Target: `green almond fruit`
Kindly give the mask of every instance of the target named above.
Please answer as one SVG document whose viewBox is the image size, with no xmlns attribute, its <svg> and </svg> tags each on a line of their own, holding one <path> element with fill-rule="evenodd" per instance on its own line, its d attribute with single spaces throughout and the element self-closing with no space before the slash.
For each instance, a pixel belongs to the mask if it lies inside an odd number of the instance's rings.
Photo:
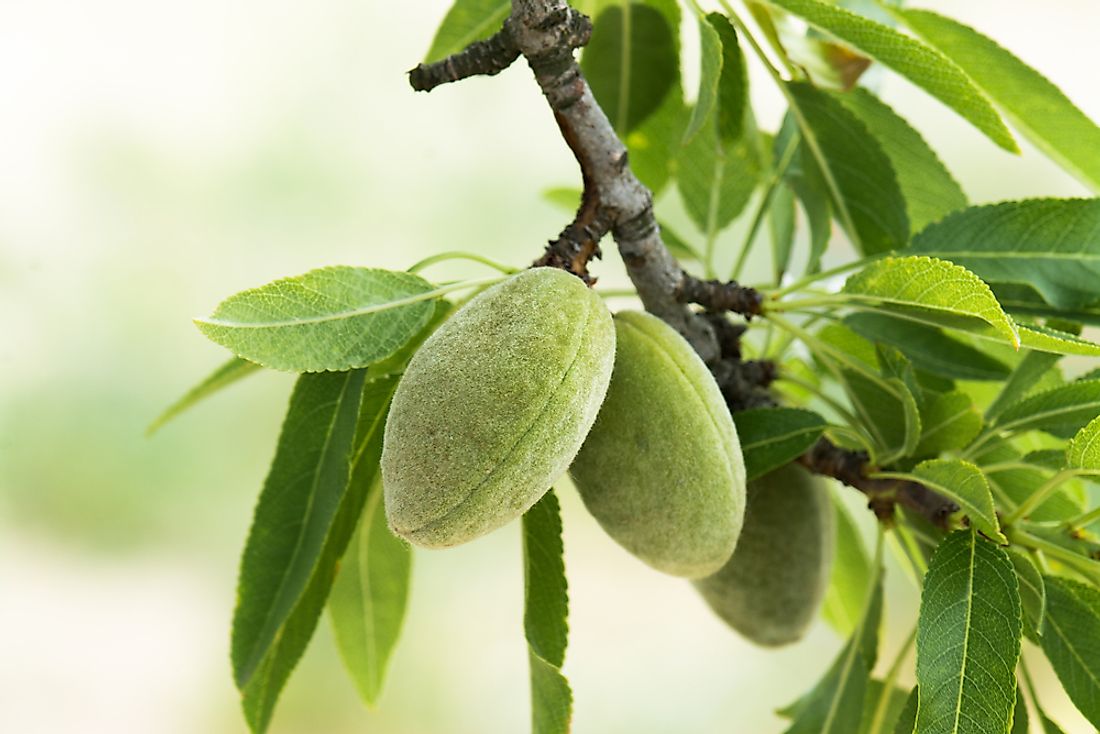
<svg viewBox="0 0 1100 734">
<path fill-rule="evenodd" d="M 792 643 L 801 638 L 814 618 L 828 584 L 834 544 L 835 515 L 824 484 L 800 466 L 787 465 L 749 483 L 744 526 L 736 549 L 731 559 L 717 574 L 695 582 L 696 587 L 710 606 L 725 622 L 752 642 L 771 647 Z"/>
<path fill-rule="evenodd" d="M 472 540 L 517 518 L 538 501 L 569 466 L 592 425 L 607 390 L 614 361 L 615 336 L 612 318 L 602 300 L 577 277 L 557 269 L 536 267 L 514 276 L 478 294 L 431 335 L 413 356 L 396 391 L 385 427 L 381 465 L 387 519 L 395 533 L 423 547 L 448 547 Z"/>
<path fill-rule="evenodd" d="M 613 539 L 650 566 L 670 574 L 692 578 L 713 574 L 730 558 L 740 533 L 745 501 L 745 471 L 737 433 L 726 404 L 709 370 L 690 346 L 676 331 L 654 316 L 640 312 L 622 312 L 615 316 L 617 346 L 614 372 L 608 394 L 594 426 L 569 471 L 588 509 Z"/>
</svg>

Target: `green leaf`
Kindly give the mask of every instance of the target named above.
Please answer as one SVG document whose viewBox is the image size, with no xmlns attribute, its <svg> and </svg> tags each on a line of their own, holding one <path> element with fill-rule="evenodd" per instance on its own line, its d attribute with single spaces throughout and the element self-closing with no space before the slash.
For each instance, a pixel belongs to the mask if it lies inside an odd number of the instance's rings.
<svg viewBox="0 0 1100 734">
<path fill-rule="evenodd" d="M 944 540 L 932 558 L 923 589 L 918 626 L 916 667 L 919 690 L 919 707 L 916 728 L 922 734 L 1003 734 L 1009 730 L 1017 688 L 1014 670 L 1020 653 L 1021 615 L 1018 587 L 1013 567 L 1004 551 L 970 530 L 955 531 Z"/>
<path fill-rule="evenodd" d="M 873 580 L 873 571 L 870 558 L 865 549 L 858 530 L 848 511 L 834 496 L 833 503 L 836 515 L 836 526 L 834 559 L 829 582 L 822 609 L 825 620 L 840 634 L 845 637 L 850 636 L 854 631 L 866 604 L 866 599 Z"/>
<path fill-rule="evenodd" d="M 920 369 L 926 372 L 950 379 L 989 381 L 1001 381 L 1010 375 L 1010 369 L 1006 364 L 988 354 L 944 333 L 939 329 L 918 323 L 901 320 L 888 314 L 872 312 L 859 312 L 848 315 L 843 322 L 857 333 L 874 342 L 883 343 L 896 347 Z"/>
<path fill-rule="evenodd" d="M 1036 468 L 1015 468 L 998 472 L 989 475 L 989 481 L 1015 505 L 1020 505 L 1039 487 L 1049 479 L 1049 473 Z M 1065 521 L 1080 514 L 1082 506 L 1074 500 L 1064 488 L 1060 488 L 1028 515 L 1033 521 L 1041 522 Z"/>
<path fill-rule="evenodd" d="M 1001 109 L 1015 127 L 1043 152 L 1095 190 L 1100 190 L 1100 129 L 1055 86 L 1037 71 L 989 38 L 956 21 L 925 10 L 899 10 L 896 14 L 915 32 L 961 67 Z"/>
<path fill-rule="evenodd" d="M 1036 381 L 1060 360 L 1060 355 L 1037 351 L 1029 351 L 1022 359 L 1002 386 L 1000 391 L 985 412 L 986 418 L 993 419 L 1010 406 L 1024 397 L 1028 392 L 1034 388 Z"/>
<path fill-rule="evenodd" d="M 474 41 L 483 40 L 500 30 L 511 9 L 510 0 L 455 0 L 438 29 L 425 59 L 425 64 L 441 60 L 462 50 Z"/>
<path fill-rule="evenodd" d="M 1042 727 L 1042 734 L 1065 734 L 1064 730 L 1059 727 L 1056 723 L 1049 719 L 1041 709 L 1038 710 Z"/>
<path fill-rule="evenodd" d="M 1066 452 L 1066 467 L 1071 468 L 1100 472 L 1100 416 L 1090 422 L 1076 434 L 1067 447 Z"/>
<path fill-rule="evenodd" d="M 872 307 L 864 303 L 854 303 L 848 305 L 861 310 L 871 310 L 885 317 L 934 327 L 960 331 L 978 339 L 1016 348 L 1016 342 L 1002 331 L 977 318 L 940 311 L 886 304 L 882 304 Z M 1046 327 L 1029 324 L 1015 323 L 1020 348 L 1062 355 L 1100 356 L 1100 346 L 1077 336 Z"/>
<path fill-rule="evenodd" d="M 927 257 L 889 257 L 874 262 L 849 278 L 843 289 L 844 294 L 854 299 L 906 307 L 914 307 L 953 315 L 976 318 L 985 322 L 1015 346 L 1019 347 L 1019 337 L 1015 324 L 1004 312 L 987 285 L 971 272 L 953 263 Z"/>
<path fill-rule="evenodd" d="M 1018 402 L 1003 412 L 994 424 L 997 430 L 1019 432 L 1030 430 L 1041 430 L 1062 438 L 1070 438 L 1100 414 L 1100 379 L 1070 383 L 1036 393 Z"/>
<path fill-rule="evenodd" d="M 1016 572 L 1019 585 L 1024 624 L 1024 632 L 1033 642 L 1037 642 L 1041 633 L 1046 604 L 1046 593 L 1044 580 L 1039 570 L 1028 554 L 1018 548 L 1009 548 L 1007 552 Z"/>
<path fill-rule="evenodd" d="M 381 691 L 390 657 L 398 639 L 405 614 L 412 557 L 409 546 L 394 536 L 388 526 L 383 507 L 381 487 L 377 482 L 370 492 L 359 526 L 351 541 L 334 583 L 328 604 L 338 648 L 362 698 L 369 706 L 375 704 Z"/>
<path fill-rule="evenodd" d="M 909 225 L 905 201 L 889 159 L 861 121 L 833 96 L 806 83 L 789 83 L 788 87 L 806 137 L 814 141 L 823 158 L 826 174 L 842 224 L 860 252 L 869 255 L 901 248 L 909 241 Z"/>
<path fill-rule="evenodd" d="M 415 336 L 431 317 L 437 295 L 428 282 L 413 274 L 369 268 L 338 266 L 314 270 L 300 276 L 282 279 L 232 296 L 221 303 L 210 318 L 194 320 L 204 335 L 242 357 L 270 368 L 300 372 L 341 371 L 363 367 L 386 358 Z"/>
<path fill-rule="evenodd" d="M 836 95 L 845 106 L 858 117 L 883 148 L 897 176 L 899 185 L 907 206 L 910 233 L 918 232 L 931 223 L 939 220 L 951 212 L 965 208 L 968 202 L 962 189 L 923 138 L 908 122 L 867 89 L 857 87 L 850 92 Z"/>
<path fill-rule="evenodd" d="M 914 395 L 903 381 L 897 378 L 888 378 L 882 383 L 872 381 L 863 375 L 849 370 L 843 370 L 846 390 L 866 428 L 871 432 L 879 449 L 874 458 L 876 463 L 887 464 L 899 458 L 914 455 L 921 432 L 919 409 Z"/>
<path fill-rule="evenodd" d="M 747 205 L 759 181 L 761 166 L 759 153 L 754 142 L 746 137 L 726 146 L 720 139 L 715 125 L 708 125 L 681 149 L 675 161 L 677 183 L 685 209 L 700 231 L 711 238 L 731 224 Z"/>
<path fill-rule="evenodd" d="M 817 29 L 828 33 L 904 76 L 952 109 L 989 137 L 994 143 L 1011 152 L 1018 152 L 1018 147 L 999 115 L 982 92 L 961 68 L 938 51 L 887 26 L 855 14 L 822 0 L 767 0 L 772 4 L 801 17 Z"/>
<path fill-rule="evenodd" d="M 882 696 L 887 696 L 889 699 L 883 721 L 884 726 L 888 727 L 892 724 L 897 722 L 908 702 L 909 691 L 896 685 L 891 686 L 890 690 L 885 690 L 885 683 L 877 679 L 870 679 L 864 702 L 864 709 L 858 734 L 879 734 L 890 729 L 885 729 L 872 733 L 870 729 L 875 710 Z"/>
<path fill-rule="evenodd" d="M 746 120 L 751 113 L 749 106 L 749 82 L 747 66 L 736 31 L 727 18 L 719 13 L 710 13 L 705 18 L 718 35 L 722 49 L 723 62 L 717 90 L 716 111 L 718 134 L 723 144 L 727 145 L 744 137 L 746 132 Z"/>
<path fill-rule="evenodd" d="M 1013 715 L 1012 726 L 1010 734 L 1028 734 L 1029 730 L 1029 720 L 1027 708 L 1022 691 L 1018 685 Z"/>
<path fill-rule="evenodd" d="M 795 195 L 791 188 L 784 184 L 777 184 L 768 211 L 768 220 L 772 254 L 774 283 L 780 283 L 788 270 L 793 249 L 796 224 Z"/>
<path fill-rule="evenodd" d="M 900 715 L 894 730 L 894 734 L 913 734 L 915 728 L 919 701 L 918 689 L 914 688 L 910 693 L 905 705 Z"/>
<path fill-rule="evenodd" d="M 799 126 L 793 113 L 789 111 L 785 117 L 773 145 L 773 159 L 780 160 L 789 144 L 797 144 L 797 149 L 782 178 L 798 199 L 806 216 L 810 239 L 810 253 L 804 269 L 808 274 L 820 270 L 820 260 L 827 247 L 832 231 L 832 215 L 829 190 L 818 165 L 798 130 Z M 799 135 L 799 140 L 791 142 L 791 136 Z M 749 7 L 760 7 L 755 2 Z"/>
<path fill-rule="evenodd" d="M 985 476 L 977 466 L 963 460 L 944 460 L 936 459 L 923 462 L 915 467 L 912 472 L 923 483 L 930 488 L 953 499 L 969 518 L 972 526 L 994 540 L 1003 544 L 1008 542 L 1001 533 L 990 488 Z"/>
<path fill-rule="evenodd" d="M 1068 579 L 1049 576 L 1045 578 L 1048 604 L 1043 628 L 1042 647 L 1070 699 L 1093 726 L 1100 727 L 1100 590 Z"/>
<path fill-rule="evenodd" d="M 971 270 L 989 283 L 1023 284 L 1033 287 L 1049 303 L 1061 309 L 1089 306 L 1100 300 L 1100 199 L 1031 199 L 970 208 L 954 214 L 924 230 L 915 237 L 908 252 L 948 259 Z"/>
<path fill-rule="evenodd" d="M 258 364 L 237 357 L 233 357 L 208 376 L 160 414 L 146 429 L 146 435 L 150 436 L 170 421 L 199 402 L 260 369 Z"/>
<path fill-rule="evenodd" d="M 935 395 L 922 406 L 921 413 L 922 434 L 916 452 L 919 456 L 937 455 L 943 452 L 964 448 L 978 435 L 984 423 L 969 395 L 959 390 Z"/>
<path fill-rule="evenodd" d="M 863 711 L 865 697 L 870 681 L 870 672 L 877 654 L 877 638 L 882 612 L 882 591 L 880 574 L 859 626 L 823 678 L 799 704 L 792 725 L 786 730 L 786 734 L 849 734 L 858 730 Z"/>
<path fill-rule="evenodd" d="M 360 371 L 303 375 L 298 379 L 281 433 L 275 457 L 256 508 L 254 519 L 241 561 L 236 608 L 233 621 L 231 655 L 235 680 L 242 693 L 245 715 L 253 732 L 266 730 L 278 693 L 307 645 L 327 597 L 338 560 L 346 546 L 362 506 L 348 508 L 350 463 L 364 388 L 365 372 Z M 353 509 L 352 521 L 346 524 L 341 516 Z"/>
<path fill-rule="evenodd" d="M 570 213 L 574 212 L 579 208 L 583 194 L 583 190 L 573 187 L 552 187 L 543 190 L 541 193 L 542 198 L 549 203 L 566 212 Z"/>
<path fill-rule="evenodd" d="M 820 415 L 808 410 L 789 408 L 762 408 L 740 411 L 733 414 L 744 457 L 747 479 L 756 478 L 788 463 L 803 453 L 815 443 L 827 426 L 826 422 Z"/>
<path fill-rule="evenodd" d="M 678 43 L 673 30 L 662 11 L 643 2 L 625 2 L 604 8 L 596 18 L 591 38 L 582 57 L 582 69 L 596 99 L 606 112 L 616 131 L 623 136 L 639 126 L 645 119 L 659 108 L 665 97 L 678 84 L 679 74 Z"/>
<path fill-rule="evenodd" d="M 566 651 L 568 631 L 568 596 L 564 565 L 559 504 L 554 492 L 550 491 L 522 517 L 525 572 L 525 602 L 524 625 L 529 651 L 532 699 L 532 730 L 534 734 L 564 734 L 569 731 L 572 712 L 572 694 L 567 681 L 560 671 Z"/>
<path fill-rule="evenodd" d="M 706 16 L 698 17 L 698 28 L 700 36 L 700 75 L 699 88 L 693 112 L 684 136 L 684 142 L 688 141 L 703 128 L 704 124 L 709 120 L 717 101 L 719 80 L 723 67 L 722 42 L 717 32 Z"/>
</svg>

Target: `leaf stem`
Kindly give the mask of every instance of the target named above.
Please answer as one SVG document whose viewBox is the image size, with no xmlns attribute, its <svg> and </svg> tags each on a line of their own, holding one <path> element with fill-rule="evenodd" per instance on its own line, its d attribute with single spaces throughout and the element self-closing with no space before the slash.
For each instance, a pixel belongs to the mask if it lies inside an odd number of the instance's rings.
<svg viewBox="0 0 1100 734">
<path fill-rule="evenodd" d="M 507 275 L 518 273 L 520 269 L 508 266 L 481 255 L 463 251 L 447 251 L 424 258 L 407 269 L 408 273 L 417 273 L 432 265 L 440 262 L 459 259 L 471 261 L 483 264 Z"/>
<path fill-rule="evenodd" d="M 1057 473 L 1028 497 L 1014 510 L 1003 519 L 1003 525 L 1009 525 L 1027 516 L 1044 502 L 1065 482 L 1078 475 L 1079 471 L 1072 469 L 1066 469 Z"/>
<path fill-rule="evenodd" d="M 1097 507 L 1092 510 L 1088 511 L 1076 518 L 1069 521 L 1068 526 L 1077 529 L 1082 529 L 1100 520 L 1100 507 Z"/>
<path fill-rule="evenodd" d="M 750 229 L 742 246 L 737 260 L 729 279 L 735 281 L 740 280 L 741 274 L 756 240 L 764 217 L 768 212 L 776 190 L 792 161 L 799 139 L 798 135 L 792 135 L 789 140 L 766 186 L 764 195 L 761 200 L 752 222 Z"/>
<path fill-rule="evenodd" d="M 862 258 L 822 271 L 808 275 L 778 290 L 771 292 L 769 296 L 777 298 L 803 289 L 808 285 L 849 271 L 869 264 L 889 254 L 884 252 L 883 254 Z"/>
</svg>

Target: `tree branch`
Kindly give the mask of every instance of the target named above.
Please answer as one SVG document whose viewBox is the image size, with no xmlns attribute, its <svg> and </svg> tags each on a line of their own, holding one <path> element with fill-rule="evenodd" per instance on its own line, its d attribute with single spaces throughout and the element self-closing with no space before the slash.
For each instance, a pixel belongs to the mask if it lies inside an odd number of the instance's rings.
<svg viewBox="0 0 1100 734">
<path fill-rule="evenodd" d="M 494 76 L 507 68 L 519 57 L 520 52 L 513 39 L 509 27 L 506 23 L 503 28 L 487 40 L 475 42 L 460 52 L 438 62 L 430 64 L 420 64 L 409 72 L 410 83 L 414 90 L 427 92 L 443 84 L 457 81 L 476 75 Z"/>
<path fill-rule="evenodd" d="M 877 479 L 869 477 L 869 461 L 867 453 L 840 448 L 824 438 L 820 438 L 811 449 L 800 457 L 798 461 L 812 472 L 833 478 L 866 494 L 871 508 L 881 519 L 893 519 L 894 505 L 899 503 L 919 513 L 939 528 L 946 529 L 948 518 L 960 509 L 956 503 L 916 482 L 892 479 Z"/>
<path fill-rule="evenodd" d="M 599 240 L 610 231 L 644 307 L 680 332 L 709 366 L 732 411 L 777 404 L 768 387 L 777 375 L 771 361 L 743 361 L 739 342 L 745 328 L 731 324 L 722 312 L 735 312 L 749 319 L 761 313 L 762 294 L 733 282 L 703 281 L 686 273 L 664 245 L 654 213 L 652 195 L 629 168 L 627 150 L 595 98 L 574 57 L 574 51 L 589 41 L 592 23 L 563 0 L 512 0 L 512 11 L 499 34 L 436 64 L 419 66 L 409 74 L 413 87 L 425 90 L 475 74 L 496 74 L 520 55 L 526 59 L 567 143 L 581 168 L 584 191 L 576 217 L 548 247 L 536 264 L 563 268 L 592 283 L 586 264 L 600 255 Z M 830 476 L 869 495 L 871 506 L 880 517 L 892 516 L 895 502 L 911 507 L 942 528 L 958 506 L 917 483 L 867 478 L 868 456 L 842 449 L 823 439 L 798 460 L 813 472 Z M 688 303 L 705 307 L 703 314 L 690 309 Z"/>
</svg>

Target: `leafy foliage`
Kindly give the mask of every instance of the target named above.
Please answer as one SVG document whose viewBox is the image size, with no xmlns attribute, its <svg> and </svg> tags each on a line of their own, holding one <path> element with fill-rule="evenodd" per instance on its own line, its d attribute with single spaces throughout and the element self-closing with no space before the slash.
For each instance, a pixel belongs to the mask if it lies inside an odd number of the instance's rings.
<svg viewBox="0 0 1100 734">
<path fill-rule="evenodd" d="M 856 522 L 835 495 L 835 558 L 821 614 L 846 642 L 813 689 L 784 710 L 791 734 L 997 734 L 1059 731 L 1024 675 L 1035 716 L 1030 717 L 1015 675 L 1022 635 L 1041 646 L 1071 699 L 1093 725 L 1100 726 L 1100 557 L 1093 482 L 1100 471 L 1100 369 L 1067 381 L 1083 359 L 1100 357 L 1088 326 L 1100 325 L 1100 199 L 1036 199 L 969 206 L 964 191 L 918 130 L 859 81 L 869 64 L 882 63 L 937 98 L 1007 151 L 1017 149 L 1000 112 L 1042 151 L 1094 188 L 1100 188 L 1100 131 L 1050 82 L 994 41 L 946 16 L 867 0 L 753 0 L 747 3 L 761 38 L 723 1 L 721 14 L 688 5 L 699 31 L 699 84 L 693 106 L 685 105 L 681 74 L 681 5 L 675 0 L 579 0 L 595 24 L 580 63 L 595 98 L 629 151 L 629 166 L 651 190 L 662 239 L 672 255 L 710 278 L 727 255 L 738 275 L 767 225 L 774 286 L 764 292 L 760 317 L 728 324 L 707 313 L 723 350 L 700 374 L 734 408 L 733 415 L 749 480 L 796 461 L 862 489 L 878 520 L 896 529 L 894 549 L 923 591 L 916 633 L 916 690 L 897 687 L 910 647 L 904 647 L 884 678 L 874 678 L 883 612 L 883 529 L 872 561 Z M 265 731 L 279 695 L 328 604 L 343 659 L 365 703 L 376 704 L 406 609 L 412 551 L 391 534 L 378 468 L 388 407 L 412 355 L 451 312 L 442 295 L 500 279 L 433 284 L 412 273 L 334 266 L 229 296 L 198 328 L 235 356 L 165 411 L 150 432 L 210 395 L 265 366 L 300 374 L 242 558 L 230 656 L 248 724 Z M 574 696 L 562 672 L 568 636 L 568 597 L 559 502 L 551 490 L 522 517 L 525 617 L 534 733 L 561 734 L 570 729 Z M 513 4 L 496 0 L 454 0 L 425 58 L 437 62 L 500 30 Z M 759 129 L 750 91 L 747 54 L 756 54 L 789 107 L 776 130 Z M 836 220 L 862 259 L 821 272 Z M 664 188 L 673 179 L 695 234 L 681 236 Z M 559 186 L 546 198 L 571 213 L 593 193 Z M 430 462 L 443 461 L 456 436 L 430 436 Z M 758 368 L 760 393 L 741 394 L 735 377 Z M 728 252 L 726 232 L 737 223 L 748 226 L 741 250 Z M 512 409 L 520 391 L 503 384 L 490 398 Z M 569 322 L 576 310 L 543 308 L 547 318 Z M 692 502 L 691 488 L 677 487 L 678 501 Z M 764 392 L 778 372 L 783 388 L 780 392 Z M 923 41 L 894 29 L 902 22 Z M 543 416 L 549 406 L 523 406 Z"/>
<path fill-rule="evenodd" d="M 1004 734 L 1010 727 L 1016 694 L 1015 666 L 1020 650 L 1020 600 L 1015 573 L 1006 553 L 971 531 L 959 531 L 947 537 L 932 559 L 923 592 L 917 642 L 917 671 L 919 702 L 916 730 L 922 734 L 957 733 Z"/>
<path fill-rule="evenodd" d="M 411 567 L 411 550 L 405 543 L 394 536 L 387 525 L 382 503 L 381 485 L 376 483 L 371 489 L 359 527 L 352 539 L 333 586 L 328 605 L 340 653 L 364 701 L 370 705 L 376 704 L 381 690 L 390 656 L 398 639 L 405 613 Z"/>
<path fill-rule="evenodd" d="M 366 367 L 391 355 L 412 338 L 432 317 L 434 292 L 430 283 L 415 275 L 368 268 L 332 267 L 315 270 L 298 277 L 287 278 L 231 296 L 220 304 L 209 319 L 196 319 L 197 326 L 208 338 L 235 352 L 238 356 L 275 369 L 304 372 L 337 371 Z"/>
<path fill-rule="evenodd" d="M 737 412 L 734 417 L 745 460 L 746 478 L 752 480 L 788 463 L 799 456 L 817 440 L 827 426 L 824 419 L 815 413 L 806 410 L 785 408 L 763 408 Z"/>
<path fill-rule="evenodd" d="M 984 133 L 996 144 L 1010 151 L 1017 151 L 1015 142 L 996 111 L 966 73 L 941 53 L 887 26 L 821 0 L 767 0 L 770 4 L 780 7 L 803 18 L 813 26 L 838 38 L 903 75 L 950 107 Z"/>
<path fill-rule="evenodd" d="M 568 627 L 567 623 L 568 605 L 567 586 L 564 571 L 560 510 L 556 495 L 551 491 L 523 516 L 523 541 L 525 565 L 525 603 L 524 626 L 528 643 L 531 673 L 532 709 L 532 734 L 564 734 L 569 731 L 572 712 L 572 695 L 568 682 L 561 673 L 567 643 Z"/>
<path fill-rule="evenodd" d="M 1042 647 L 1074 704 L 1094 726 L 1100 727 L 1100 590 L 1068 579 L 1049 576 L 1045 578 L 1048 602 L 1043 628 Z"/>
<path fill-rule="evenodd" d="M 824 158 L 826 168 L 835 185 L 834 202 L 842 222 L 862 253 L 868 255 L 902 248 L 908 240 L 910 227 L 906 210 L 906 203 L 889 159 L 858 117 L 834 97 L 805 83 L 791 83 L 788 88 L 796 109 Z"/>
<path fill-rule="evenodd" d="M 896 13 L 908 26 L 961 67 L 1003 111 L 1015 126 L 1033 143 L 1095 190 L 1100 190 L 1100 128 L 1090 120 L 1050 81 L 991 39 L 956 21 L 926 10 L 898 9 Z"/>
<path fill-rule="evenodd" d="M 346 514 L 345 497 L 351 470 L 349 459 L 353 448 L 365 375 L 364 371 L 300 376 L 280 437 L 279 448 L 263 489 L 241 563 L 237 607 L 233 620 L 232 660 L 235 679 L 242 692 L 246 716 L 254 732 L 266 729 L 276 697 L 313 632 L 347 538 L 339 538 L 341 510 Z"/>
</svg>

